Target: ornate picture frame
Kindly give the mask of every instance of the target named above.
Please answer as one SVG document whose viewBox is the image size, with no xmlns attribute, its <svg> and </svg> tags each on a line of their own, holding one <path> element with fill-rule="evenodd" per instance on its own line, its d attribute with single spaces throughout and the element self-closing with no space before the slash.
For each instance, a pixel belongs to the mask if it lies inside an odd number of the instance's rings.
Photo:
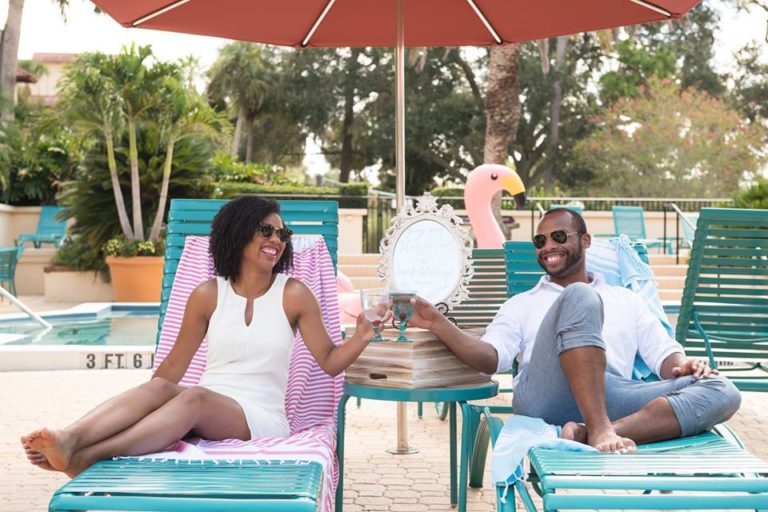
<svg viewBox="0 0 768 512">
<path fill-rule="evenodd" d="M 448 310 L 468 298 L 468 285 L 474 273 L 471 261 L 473 242 L 468 229 L 463 224 L 463 220 L 454 214 L 453 208 L 446 204 L 438 207 L 437 198 L 428 194 L 417 198 L 415 207 L 412 200 L 407 200 L 405 205 L 392 220 L 392 225 L 387 229 L 380 245 L 379 278 L 387 279 L 390 291 L 407 291 L 414 292 L 436 305 L 443 304 Z"/>
</svg>

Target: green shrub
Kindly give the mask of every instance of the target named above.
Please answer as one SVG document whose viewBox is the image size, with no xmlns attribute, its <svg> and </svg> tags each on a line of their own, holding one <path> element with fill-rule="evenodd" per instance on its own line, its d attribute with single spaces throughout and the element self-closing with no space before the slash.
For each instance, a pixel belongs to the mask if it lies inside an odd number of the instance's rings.
<svg viewBox="0 0 768 512">
<path fill-rule="evenodd" d="M 752 209 L 768 209 L 768 180 L 761 178 L 759 178 L 756 184 L 750 188 L 735 194 L 733 206 L 737 208 Z"/>
<path fill-rule="evenodd" d="M 108 268 L 100 254 L 91 250 L 87 243 L 80 237 L 68 237 L 58 249 L 52 263 L 56 265 L 66 266 L 79 271 L 92 271 L 101 273 L 104 276 L 108 276 Z"/>
<path fill-rule="evenodd" d="M 156 241 L 139 241 L 129 240 L 122 236 L 110 239 L 103 247 L 103 252 L 105 256 L 127 257 L 146 256 L 160 256 L 164 255 L 165 249 L 165 240 L 162 238 Z"/>
<path fill-rule="evenodd" d="M 250 183 L 262 185 L 271 184 L 290 185 L 294 183 L 285 173 L 282 169 L 277 166 L 256 163 L 246 164 L 231 156 L 222 151 L 218 151 L 214 156 L 211 162 L 210 176 L 214 182 L 231 183 Z"/>
<path fill-rule="evenodd" d="M 293 196 L 310 196 L 296 199 L 313 199 L 318 198 L 338 201 L 341 208 L 367 208 L 367 184 L 347 184 L 337 187 L 323 187 L 294 184 L 261 184 L 237 182 L 219 182 L 214 185 L 213 199 L 230 199 L 240 195 L 252 194 L 257 195 L 261 194 L 286 198 Z"/>
</svg>

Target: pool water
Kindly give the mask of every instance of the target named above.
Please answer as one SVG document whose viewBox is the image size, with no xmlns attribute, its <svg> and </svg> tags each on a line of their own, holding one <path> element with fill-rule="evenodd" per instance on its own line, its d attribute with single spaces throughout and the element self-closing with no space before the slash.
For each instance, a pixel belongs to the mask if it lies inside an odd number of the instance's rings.
<svg viewBox="0 0 768 512">
<path fill-rule="evenodd" d="M 141 306 L 131 307 L 113 307 L 102 310 L 96 313 L 86 314 L 45 316 L 45 319 L 53 325 L 52 329 L 46 329 L 28 319 L 24 320 L 0 320 L 0 344 L 8 346 L 15 345 L 76 345 L 93 346 L 97 345 L 118 346 L 150 346 L 155 345 L 158 321 L 158 308 Z"/>
</svg>

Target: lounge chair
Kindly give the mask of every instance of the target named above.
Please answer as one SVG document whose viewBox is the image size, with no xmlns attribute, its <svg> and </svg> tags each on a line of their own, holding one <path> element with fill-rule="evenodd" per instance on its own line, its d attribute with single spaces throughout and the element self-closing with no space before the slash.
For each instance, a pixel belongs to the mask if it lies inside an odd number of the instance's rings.
<svg viewBox="0 0 768 512">
<path fill-rule="evenodd" d="M 250 441 L 201 442 L 185 445 L 185 449 L 205 453 L 201 460 L 186 462 L 184 455 L 164 453 L 160 459 L 124 458 L 99 462 L 58 490 L 50 501 L 49 510 L 143 510 L 162 511 L 195 510 L 300 511 L 331 510 L 338 470 L 335 459 L 335 406 L 342 392 L 343 376 L 331 377 L 322 372 L 302 341 L 298 338 L 292 355 L 286 398 L 286 411 L 291 429 L 291 437 Z M 161 329 L 155 363 L 156 368 L 169 351 L 179 329 L 186 300 L 194 287 L 212 275 L 212 265 L 207 249 L 210 221 L 225 201 L 195 200 L 173 200 L 170 211 L 161 310 Z M 305 251 L 296 250 L 293 276 L 303 280 L 315 293 L 322 308 L 327 329 L 338 344 L 340 338 L 334 269 L 325 246 L 336 248 L 338 212 L 336 202 L 310 201 L 281 201 L 283 220 L 298 234 L 323 234 L 326 243 L 316 238 Z M 194 385 L 205 367 L 204 343 L 190 365 L 181 384 Z"/>
<path fill-rule="evenodd" d="M 16 241 L 16 245 L 20 246 L 27 242 L 32 242 L 35 248 L 40 248 L 43 243 L 50 243 L 59 248 L 64 240 L 66 233 L 66 221 L 62 221 L 57 218 L 57 214 L 61 211 L 61 208 L 56 206 L 42 206 L 40 215 L 35 233 L 28 233 L 20 234 Z"/>
<path fill-rule="evenodd" d="M 15 273 L 18 261 L 21 257 L 24 250 L 24 246 L 20 246 L 16 247 L 12 247 L 0 248 L 0 284 L 7 285 L 9 291 L 12 295 L 16 296 L 15 277 Z"/>
<path fill-rule="evenodd" d="M 729 376 L 740 389 L 750 391 L 768 391 L 768 210 L 751 210 L 706 208 L 701 210 L 693 242 L 677 328 L 677 339 L 692 356 L 707 358 L 710 365 Z"/>
<path fill-rule="evenodd" d="M 673 253 L 672 246 L 672 240 L 650 239 L 647 237 L 644 219 L 644 211 L 642 207 L 628 206 L 612 206 L 612 212 L 615 232 L 614 237 L 625 233 L 632 241 L 642 243 L 649 248 L 662 248 L 669 254 Z"/>
<path fill-rule="evenodd" d="M 640 446 L 637 453 L 621 455 L 557 451 L 545 449 L 531 449 L 528 454 L 531 472 L 527 482 L 519 480 L 507 492 L 504 486 L 497 486 L 497 507 L 499 511 L 515 511 L 515 494 L 518 494 L 527 511 L 537 510 L 531 489 L 541 496 L 544 510 L 569 509 L 697 509 L 701 508 L 764 509 L 768 506 L 768 464 L 747 453 L 733 432 L 722 424 L 714 431 L 690 437 Z M 522 242 L 508 242 L 505 247 L 508 264 L 510 294 L 526 291 L 537 281 L 541 270 L 534 267 L 533 247 Z M 470 487 L 481 487 L 488 441 L 495 443 L 503 425 L 502 419 L 494 416 L 495 409 L 483 407 L 470 468 Z M 665 491 L 685 492 L 670 494 Z M 664 494 L 651 494 L 662 490 Z"/>
</svg>

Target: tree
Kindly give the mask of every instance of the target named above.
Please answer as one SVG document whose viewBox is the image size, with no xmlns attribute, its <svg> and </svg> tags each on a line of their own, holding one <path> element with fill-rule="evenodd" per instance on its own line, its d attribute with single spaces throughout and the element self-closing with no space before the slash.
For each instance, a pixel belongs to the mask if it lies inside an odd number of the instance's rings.
<svg viewBox="0 0 768 512">
<path fill-rule="evenodd" d="M 0 89 L 2 96 L 8 100 L 3 104 L 0 113 L 0 119 L 4 121 L 12 121 L 14 117 L 13 104 L 14 106 L 17 60 L 20 31 L 24 0 L 9 0 L 7 18 L 0 41 Z"/>
<path fill-rule="evenodd" d="M 264 56 L 262 48 L 256 44 L 244 42 L 234 42 L 222 48 L 219 57 L 208 72 L 210 80 L 208 94 L 214 102 L 218 101 L 233 105 L 237 112 L 235 130 L 231 155 L 238 155 L 242 130 L 246 129 L 245 154 L 245 163 L 252 163 L 254 130 L 254 124 L 257 117 L 261 112 L 270 91 L 270 82 L 273 78 L 270 63 Z"/>
<path fill-rule="evenodd" d="M 176 63 L 152 62 L 152 53 L 149 47 L 136 48 L 132 46 L 115 56 L 93 53 L 84 54 L 68 67 L 61 83 L 59 107 L 64 117 L 87 139 L 102 140 L 118 217 L 123 234 L 127 239 L 156 241 L 160 233 L 158 218 L 162 219 L 175 154 L 175 145 L 195 132 L 204 140 L 211 140 L 213 131 L 224 132 L 221 121 L 203 102 L 188 97 L 193 92 L 183 89 L 181 69 Z M 161 212 L 154 215 L 153 229 L 147 235 L 144 230 L 144 220 L 142 184 L 147 178 L 141 174 L 141 166 L 149 165 L 139 160 L 139 131 L 157 139 L 147 144 L 163 147 L 164 155 L 157 204 Z M 131 201 L 133 220 L 129 221 L 121 185 L 117 154 L 126 156 L 129 169 Z M 127 140 L 127 148 L 120 145 Z"/>
<path fill-rule="evenodd" d="M 754 175 L 763 158 L 759 153 L 763 128 L 745 121 L 723 101 L 693 88 L 681 91 L 681 86 L 670 80 L 650 79 L 643 97 L 621 99 L 595 119 L 598 129 L 576 146 L 576 155 L 583 165 L 594 170 L 595 182 L 582 190 L 582 193 L 607 193 L 620 196 L 697 197 L 721 197 L 733 194 L 737 190 L 741 181 Z"/>
</svg>

